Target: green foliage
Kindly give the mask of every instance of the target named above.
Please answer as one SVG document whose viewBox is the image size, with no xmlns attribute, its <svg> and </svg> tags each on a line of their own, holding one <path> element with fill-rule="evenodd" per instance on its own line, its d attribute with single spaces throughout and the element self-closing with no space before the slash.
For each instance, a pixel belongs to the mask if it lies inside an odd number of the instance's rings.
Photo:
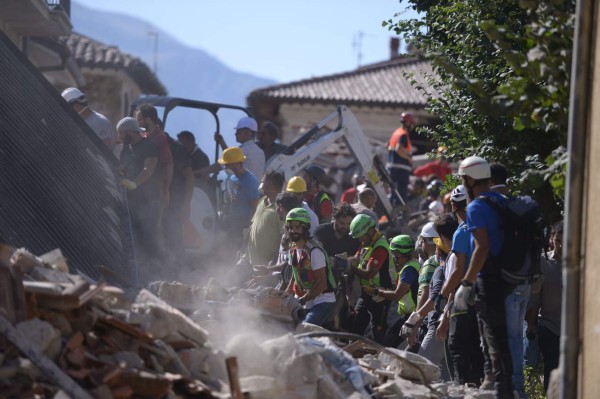
<svg viewBox="0 0 600 399">
<path fill-rule="evenodd" d="M 525 391 L 529 399 L 542 399 L 546 398 L 543 388 L 543 377 L 542 373 L 539 369 L 535 369 L 529 366 L 524 366 L 525 387 Z"/>
<path fill-rule="evenodd" d="M 456 1 L 432 0 L 407 0 L 408 6 L 424 13 L 421 19 L 400 19 L 399 14 L 382 24 L 400 35 L 431 60 L 436 76 L 427 76 L 433 92 L 423 92 L 429 98 L 428 111 L 440 117 L 441 124 L 421 130 L 438 143 L 447 147 L 449 157 L 456 160 L 475 154 L 506 165 L 515 182 L 522 184 L 516 189 L 541 197 L 553 193 L 557 196 L 559 206 L 564 194 L 564 176 L 567 155 L 559 149 L 565 146 L 568 119 L 571 54 L 574 23 L 575 0 L 460 0 Z"/>
</svg>

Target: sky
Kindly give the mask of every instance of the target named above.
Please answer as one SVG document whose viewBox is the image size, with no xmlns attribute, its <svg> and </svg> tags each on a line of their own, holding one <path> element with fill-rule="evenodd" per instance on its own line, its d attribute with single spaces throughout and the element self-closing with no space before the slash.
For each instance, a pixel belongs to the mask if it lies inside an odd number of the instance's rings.
<svg viewBox="0 0 600 399">
<path fill-rule="evenodd" d="M 406 11 L 407 5 L 396 0 L 166 0 L 75 0 L 86 7 L 132 15 L 150 22 L 187 45 L 204 50 L 234 70 L 285 82 L 352 70 L 358 66 L 358 53 L 362 54 L 360 65 L 387 60 L 390 56 L 389 39 L 395 34 L 382 25 L 382 21 L 392 18 L 399 12 L 405 17 L 417 15 L 412 11 Z M 279 55 L 277 63 L 263 61 L 271 58 L 274 52 Z"/>
</svg>

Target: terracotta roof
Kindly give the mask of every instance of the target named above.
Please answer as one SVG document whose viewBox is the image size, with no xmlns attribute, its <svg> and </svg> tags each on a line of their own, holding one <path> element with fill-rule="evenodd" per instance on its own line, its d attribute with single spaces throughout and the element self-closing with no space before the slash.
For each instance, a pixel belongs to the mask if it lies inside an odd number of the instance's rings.
<svg viewBox="0 0 600 399">
<path fill-rule="evenodd" d="M 110 46 L 80 34 L 76 33 L 69 34 L 71 35 L 59 37 L 59 42 L 66 44 L 79 66 L 83 67 L 122 70 L 126 72 L 140 87 L 144 94 L 149 94 L 166 95 L 167 93 L 165 88 L 156 76 L 144 62 L 139 58 L 123 52 L 119 50 L 116 46 Z"/>
<path fill-rule="evenodd" d="M 426 106 L 426 97 L 410 83 L 410 79 L 405 77 L 405 73 L 414 74 L 414 79 L 431 92 L 435 92 L 423 75 L 433 74 L 430 62 L 412 57 L 400 57 L 389 61 L 368 65 L 352 71 L 272 86 L 256 90 L 250 93 L 249 100 L 264 99 L 270 99 L 280 102 L 309 103 L 343 103 L 347 105 L 357 104 L 387 106 L 409 106 L 415 108 L 420 108 Z"/>
</svg>

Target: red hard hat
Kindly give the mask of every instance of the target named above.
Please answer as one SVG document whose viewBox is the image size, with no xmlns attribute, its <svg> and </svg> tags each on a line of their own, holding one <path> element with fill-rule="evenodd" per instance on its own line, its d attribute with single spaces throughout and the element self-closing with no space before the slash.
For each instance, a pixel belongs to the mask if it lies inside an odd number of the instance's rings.
<svg viewBox="0 0 600 399">
<path fill-rule="evenodd" d="M 417 124 L 416 123 L 415 119 L 412 113 L 406 112 L 401 114 L 401 122 L 413 125 Z"/>
</svg>

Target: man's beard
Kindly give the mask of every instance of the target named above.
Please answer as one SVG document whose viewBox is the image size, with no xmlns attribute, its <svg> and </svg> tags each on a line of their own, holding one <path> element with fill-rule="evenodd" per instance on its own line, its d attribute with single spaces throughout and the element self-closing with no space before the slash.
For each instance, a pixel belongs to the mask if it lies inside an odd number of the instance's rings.
<svg viewBox="0 0 600 399">
<path fill-rule="evenodd" d="M 300 241 L 303 237 L 303 235 L 302 233 L 298 233 L 294 232 L 295 233 L 289 233 L 289 237 L 292 242 L 296 242 Z"/>
<path fill-rule="evenodd" d="M 342 236 L 348 235 L 349 233 L 349 229 L 342 229 L 335 227 L 334 228 L 335 232 Z"/>
</svg>

